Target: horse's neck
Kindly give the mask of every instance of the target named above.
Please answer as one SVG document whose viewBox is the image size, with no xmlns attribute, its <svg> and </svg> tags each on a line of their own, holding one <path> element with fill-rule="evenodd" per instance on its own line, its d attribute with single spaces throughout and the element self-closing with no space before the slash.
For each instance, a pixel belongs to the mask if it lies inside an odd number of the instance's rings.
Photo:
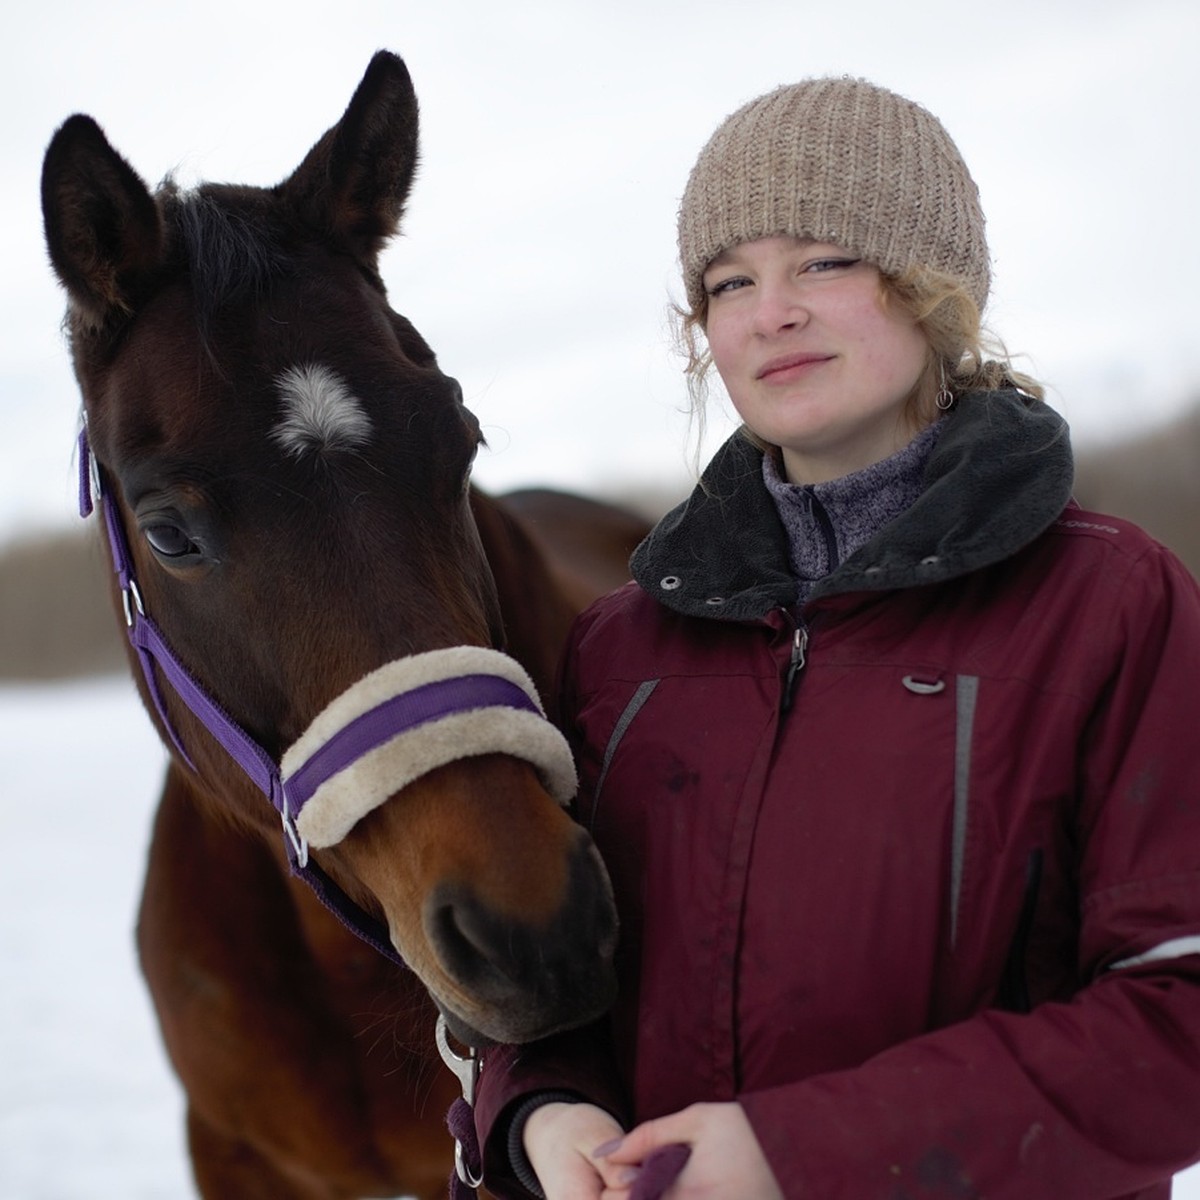
<svg viewBox="0 0 1200 1200">
<path fill-rule="evenodd" d="M 581 605 L 569 596 L 550 563 L 517 518 L 500 499 L 472 491 L 472 509 L 484 549 L 494 575 L 506 637 L 505 650 L 527 668 L 552 718 L 554 714 L 554 684 L 560 653 L 571 622 Z"/>
</svg>

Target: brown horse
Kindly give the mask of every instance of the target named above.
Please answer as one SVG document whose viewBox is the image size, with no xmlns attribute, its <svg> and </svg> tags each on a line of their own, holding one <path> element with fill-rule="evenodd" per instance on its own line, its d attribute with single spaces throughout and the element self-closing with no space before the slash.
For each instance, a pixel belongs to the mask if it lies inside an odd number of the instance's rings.
<svg viewBox="0 0 1200 1200">
<path fill-rule="evenodd" d="M 587 564 L 546 560 L 557 543 L 582 544 L 545 494 L 525 503 L 542 530 L 468 486 L 479 426 L 415 327 L 388 307 L 376 257 L 398 225 L 417 159 L 417 101 L 402 61 L 376 54 L 344 115 L 285 182 L 269 189 L 208 184 L 186 193 L 168 183 L 152 194 L 89 117 L 72 116 L 53 137 L 43 169 L 43 204 L 50 259 L 69 296 L 68 326 L 86 422 L 85 458 L 94 465 L 117 567 L 114 590 L 131 626 L 130 660 L 149 712 L 173 752 L 154 828 L 138 926 L 138 946 L 168 1052 L 187 1092 L 189 1142 L 200 1193 L 221 1200 L 443 1195 L 452 1146 L 442 1120 L 459 1084 L 431 1056 L 435 1007 L 463 1042 L 526 1041 L 593 1019 L 611 1003 L 615 918 L 606 876 L 589 840 L 564 812 L 561 751 L 526 752 L 524 738 L 560 737 L 535 711 L 527 682 L 480 677 L 494 700 L 410 731 L 383 746 L 365 784 L 348 769 L 333 800 L 308 800 L 348 828 L 323 835 L 290 805 L 299 777 L 365 715 L 460 681 L 457 668 L 393 685 L 425 661 L 516 659 L 547 698 L 560 641 L 573 614 L 590 595 L 620 582 L 643 523 L 597 504 L 573 502 L 572 517 L 596 551 Z M 411 974 L 353 936 L 299 880 L 315 871 L 356 922 L 405 958 Z M 518 721 L 508 742 L 473 723 L 480 714 Z M 413 768 L 394 748 L 417 737 L 424 764 Z M 316 746 L 312 760 L 290 769 L 287 755 Z"/>
</svg>

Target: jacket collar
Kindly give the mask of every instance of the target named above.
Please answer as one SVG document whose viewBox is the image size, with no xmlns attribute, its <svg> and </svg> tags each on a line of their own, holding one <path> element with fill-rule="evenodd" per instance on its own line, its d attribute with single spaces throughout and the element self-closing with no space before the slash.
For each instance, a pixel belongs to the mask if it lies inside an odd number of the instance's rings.
<svg viewBox="0 0 1200 1200">
<path fill-rule="evenodd" d="M 950 414 L 926 466 L 923 491 L 915 503 L 845 561 L 813 589 L 811 600 L 846 592 L 887 590 L 943 582 L 1004 560 L 1043 533 L 1068 505 L 1073 481 L 1073 462 L 1066 423 L 1053 409 L 1014 390 L 965 394 Z M 640 587 L 669 607 L 684 614 L 738 620 L 759 619 L 772 609 L 794 605 L 797 584 L 790 571 L 787 538 L 762 476 L 762 452 L 737 433 L 719 449 L 690 497 L 665 516 L 635 551 L 630 568 Z"/>
</svg>

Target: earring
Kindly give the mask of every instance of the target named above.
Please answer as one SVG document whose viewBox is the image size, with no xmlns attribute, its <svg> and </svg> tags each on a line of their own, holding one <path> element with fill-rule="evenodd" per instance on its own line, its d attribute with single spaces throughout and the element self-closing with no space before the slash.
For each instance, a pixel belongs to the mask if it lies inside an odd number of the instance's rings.
<svg viewBox="0 0 1200 1200">
<path fill-rule="evenodd" d="M 936 407 L 941 411 L 946 412 L 954 406 L 955 398 L 947 383 L 944 361 L 939 361 L 940 387 L 935 399 Z"/>
</svg>

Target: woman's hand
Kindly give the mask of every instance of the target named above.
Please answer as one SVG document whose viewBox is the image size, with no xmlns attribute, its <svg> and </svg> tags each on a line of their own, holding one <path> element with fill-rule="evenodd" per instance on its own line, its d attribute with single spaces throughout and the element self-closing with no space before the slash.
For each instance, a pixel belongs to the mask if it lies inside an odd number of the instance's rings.
<svg viewBox="0 0 1200 1200">
<path fill-rule="evenodd" d="M 605 1161 L 592 1158 L 596 1147 L 620 1137 L 623 1131 L 612 1116 L 596 1106 L 584 1103 L 551 1102 L 536 1109 L 527 1119 L 523 1132 L 523 1147 L 548 1200 L 600 1200 L 607 1187 L 620 1186 L 628 1168 L 608 1165 Z"/>
<path fill-rule="evenodd" d="M 601 1193 L 602 1200 L 622 1200 L 630 1195 L 630 1189 L 639 1169 L 653 1151 L 676 1143 L 690 1147 L 690 1157 L 673 1185 L 665 1193 L 672 1200 L 748 1200 L 783 1200 L 782 1193 L 741 1106 L 736 1103 L 698 1103 L 670 1116 L 642 1123 L 614 1145 L 600 1144 L 594 1160 L 603 1177 L 613 1183 Z"/>
</svg>

